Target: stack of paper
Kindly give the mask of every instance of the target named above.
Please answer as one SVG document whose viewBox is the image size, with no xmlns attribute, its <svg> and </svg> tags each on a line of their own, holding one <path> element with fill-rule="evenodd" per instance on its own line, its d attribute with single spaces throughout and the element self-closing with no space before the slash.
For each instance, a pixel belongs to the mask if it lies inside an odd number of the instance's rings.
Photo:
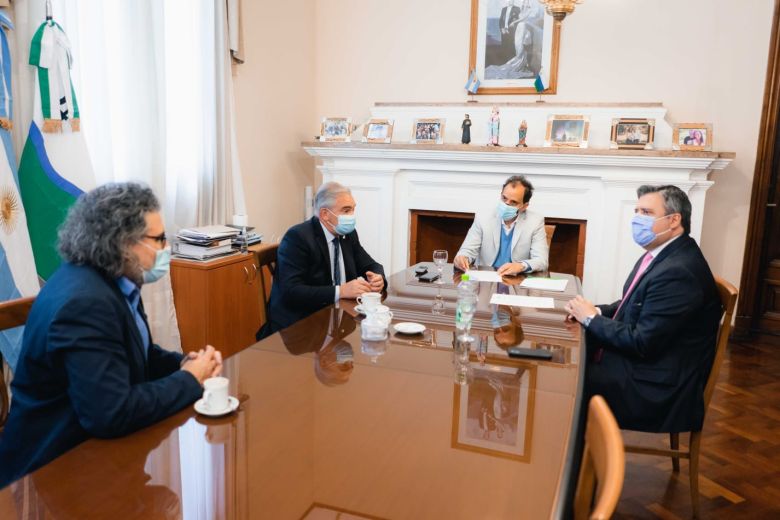
<svg viewBox="0 0 780 520">
<path fill-rule="evenodd" d="M 551 291 L 561 292 L 565 291 L 568 281 L 567 279 L 559 279 L 535 277 L 527 277 L 520 285 L 521 288 L 536 289 Z"/>
<path fill-rule="evenodd" d="M 177 235 L 178 240 L 173 245 L 173 252 L 178 255 L 188 258 L 199 260 L 207 260 L 232 253 L 231 243 L 234 237 L 239 234 L 239 230 L 224 226 L 203 226 L 205 227 L 187 228 L 181 229 Z"/>
</svg>

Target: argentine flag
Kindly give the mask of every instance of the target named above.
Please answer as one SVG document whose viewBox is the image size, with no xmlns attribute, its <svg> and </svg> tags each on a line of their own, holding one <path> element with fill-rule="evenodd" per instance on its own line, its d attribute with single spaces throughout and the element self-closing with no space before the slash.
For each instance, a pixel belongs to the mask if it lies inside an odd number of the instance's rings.
<svg viewBox="0 0 780 520">
<path fill-rule="evenodd" d="M 0 139 L 3 145 L 0 149 L 0 302 L 23 297 L 37 296 L 39 288 L 27 225 L 27 220 L 20 193 L 16 168 L 16 161 L 9 127 L 12 119 L 11 74 L 11 63 L 6 31 L 14 28 L 4 11 L 0 11 L 0 43 L 3 47 L 0 51 L 0 71 L 3 75 L 0 79 L 0 120 L 8 123 L 0 125 Z M 15 369 L 21 347 L 23 327 L 0 332 L 0 351 L 12 370 Z"/>
</svg>

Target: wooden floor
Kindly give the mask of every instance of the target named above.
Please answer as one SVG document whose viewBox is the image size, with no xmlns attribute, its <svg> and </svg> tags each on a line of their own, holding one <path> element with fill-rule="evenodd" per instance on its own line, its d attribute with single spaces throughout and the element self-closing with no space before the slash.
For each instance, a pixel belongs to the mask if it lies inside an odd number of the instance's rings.
<svg viewBox="0 0 780 520">
<path fill-rule="evenodd" d="M 732 519 L 780 519 L 780 341 L 772 339 L 748 343 L 734 342 L 730 344 L 704 426 L 700 464 L 701 518 Z M 627 456 L 625 485 L 615 518 L 691 518 L 687 461 L 681 461 L 681 472 L 675 476 L 672 472 L 670 459 L 632 454 Z M 662 446 L 666 442 L 661 435 L 656 436 L 632 433 L 624 436 L 627 442 Z M 681 435 L 681 444 L 687 444 L 687 435 Z"/>
</svg>

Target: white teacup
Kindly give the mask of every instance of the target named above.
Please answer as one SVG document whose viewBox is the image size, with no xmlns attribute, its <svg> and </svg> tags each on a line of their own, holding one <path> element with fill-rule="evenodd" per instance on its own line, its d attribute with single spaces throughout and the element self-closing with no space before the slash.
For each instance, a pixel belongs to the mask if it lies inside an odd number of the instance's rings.
<svg viewBox="0 0 780 520">
<path fill-rule="evenodd" d="M 206 408 L 211 412 L 219 412 L 228 408 L 229 404 L 229 380 L 224 377 L 213 377 L 205 380 L 204 385 L 203 401 Z"/>
<path fill-rule="evenodd" d="M 379 305 L 381 301 L 381 293 L 373 292 L 366 292 L 359 296 L 356 300 L 361 306 L 365 312 L 369 312 Z"/>
</svg>

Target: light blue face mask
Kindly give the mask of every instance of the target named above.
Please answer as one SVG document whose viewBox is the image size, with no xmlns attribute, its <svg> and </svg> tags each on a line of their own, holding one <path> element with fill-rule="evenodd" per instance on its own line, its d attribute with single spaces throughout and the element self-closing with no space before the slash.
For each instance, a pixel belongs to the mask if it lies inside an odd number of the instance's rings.
<svg viewBox="0 0 780 520">
<path fill-rule="evenodd" d="M 170 267 L 171 251 L 169 247 L 159 250 L 155 250 L 155 264 L 148 270 L 143 269 L 143 279 L 144 283 L 152 283 L 157 281 L 162 278 L 165 274 L 169 272 Z M 154 249 L 142 242 L 142 244 L 151 249 Z"/>
<path fill-rule="evenodd" d="M 356 219 L 355 215 L 337 215 L 328 209 L 327 211 L 338 218 L 338 223 L 335 227 L 335 232 L 340 235 L 346 235 L 354 231 L 356 223 Z"/>
<path fill-rule="evenodd" d="M 664 234 L 672 230 L 671 228 L 657 234 L 651 229 L 656 221 L 671 216 L 670 214 L 663 217 L 655 218 L 649 215 L 636 214 L 632 220 L 632 233 L 634 241 L 639 245 L 643 247 L 651 243 L 656 239 L 658 235 Z"/>
<path fill-rule="evenodd" d="M 518 213 L 518 208 L 506 204 L 502 201 L 499 201 L 498 206 L 498 213 L 502 220 L 507 221 L 512 219 L 516 217 Z"/>
</svg>

